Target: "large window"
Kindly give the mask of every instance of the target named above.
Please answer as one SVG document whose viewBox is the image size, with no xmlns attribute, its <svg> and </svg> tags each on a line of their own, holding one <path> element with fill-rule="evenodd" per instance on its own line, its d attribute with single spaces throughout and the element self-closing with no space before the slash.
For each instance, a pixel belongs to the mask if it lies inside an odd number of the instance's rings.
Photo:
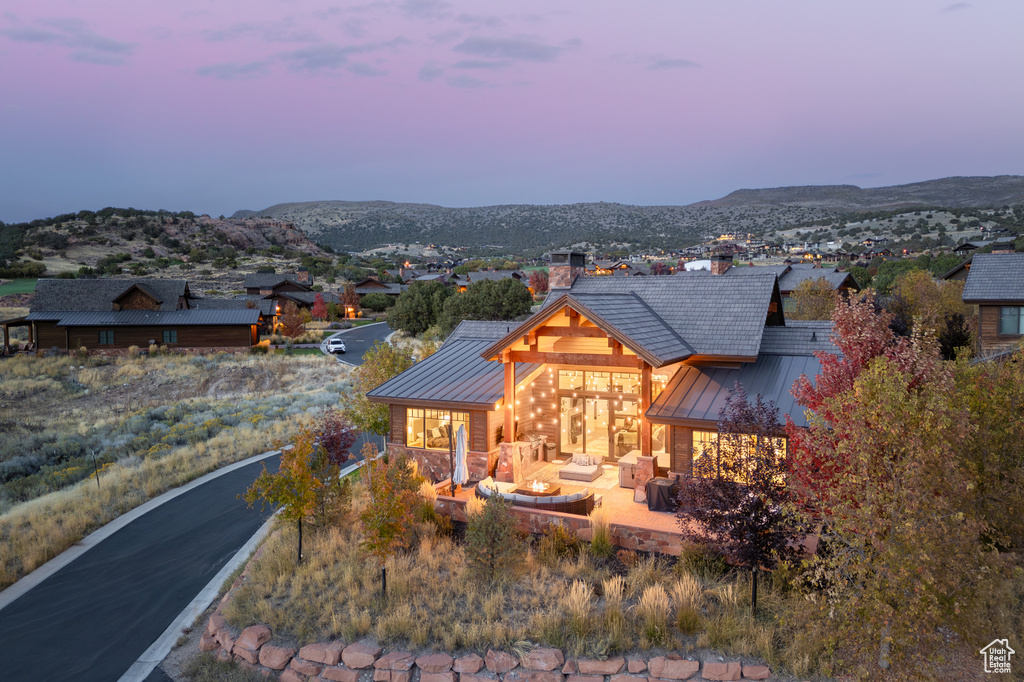
<svg viewBox="0 0 1024 682">
<path fill-rule="evenodd" d="M 177 335 L 177 330 L 163 330 L 163 344 L 173 344 L 178 342 Z"/>
<path fill-rule="evenodd" d="M 1018 306 L 1004 306 L 1000 308 L 999 335 L 1024 335 L 1024 307 Z"/>
<path fill-rule="evenodd" d="M 460 425 L 465 427 L 468 446 L 469 430 L 469 412 L 464 412 L 417 408 L 407 408 L 407 425 L 406 444 L 411 447 L 446 450 L 449 448 L 448 427 L 451 423 L 453 443 Z"/>
<path fill-rule="evenodd" d="M 710 477 L 721 475 L 743 482 L 748 465 L 753 466 L 752 459 L 760 442 L 759 437 L 748 435 L 734 435 L 720 436 L 717 432 L 694 429 L 693 434 L 693 476 Z M 780 459 L 786 456 L 787 440 L 783 437 L 765 438 L 763 445 L 773 453 L 775 458 Z"/>
<path fill-rule="evenodd" d="M 563 390 L 584 391 L 598 393 L 617 393 L 640 394 L 640 373 L 567 370 L 558 370 L 558 389 Z"/>
<path fill-rule="evenodd" d="M 99 333 L 99 345 L 114 345 L 114 330 L 100 330 Z"/>
</svg>

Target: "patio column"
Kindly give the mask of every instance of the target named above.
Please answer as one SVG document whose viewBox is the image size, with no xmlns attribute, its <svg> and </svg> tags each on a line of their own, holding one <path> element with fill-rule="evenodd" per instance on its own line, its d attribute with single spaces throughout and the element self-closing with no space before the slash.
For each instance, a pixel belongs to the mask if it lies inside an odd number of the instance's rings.
<svg viewBox="0 0 1024 682">
<path fill-rule="evenodd" d="M 515 362 L 511 361 L 507 350 L 503 359 L 504 369 L 504 396 L 505 410 L 503 432 L 503 441 L 507 443 L 511 443 L 515 441 L 515 419 L 516 415 L 515 398 Z"/>
<path fill-rule="evenodd" d="M 652 400 L 652 373 L 650 364 L 644 363 L 641 372 L 641 393 L 640 397 L 641 403 L 639 411 L 641 419 L 640 422 L 640 443 L 641 455 L 645 457 L 650 457 L 652 453 L 651 426 L 646 416 L 646 410 L 650 407 Z"/>
</svg>

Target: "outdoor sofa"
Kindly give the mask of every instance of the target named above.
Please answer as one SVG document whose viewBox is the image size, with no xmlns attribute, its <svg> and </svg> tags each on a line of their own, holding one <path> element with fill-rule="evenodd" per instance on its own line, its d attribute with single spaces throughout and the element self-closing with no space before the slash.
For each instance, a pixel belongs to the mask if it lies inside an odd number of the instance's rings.
<svg viewBox="0 0 1024 682">
<path fill-rule="evenodd" d="M 558 472 L 559 479 L 592 482 L 598 479 L 602 474 L 601 466 L 603 459 L 599 457 L 582 453 L 574 453 L 570 462 L 561 467 Z"/>
<path fill-rule="evenodd" d="M 478 482 L 474 492 L 478 497 L 486 499 L 496 494 L 516 506 L 577 515 L 588 515 L 596 506 L 600 506 L 602 498 L 585 488 L 578 492 L 547 497 L 518 494 L 513 492 L 517 486 L 513 483 L 503 483 L 494 481 L 490 476 Z"/>
</svg>

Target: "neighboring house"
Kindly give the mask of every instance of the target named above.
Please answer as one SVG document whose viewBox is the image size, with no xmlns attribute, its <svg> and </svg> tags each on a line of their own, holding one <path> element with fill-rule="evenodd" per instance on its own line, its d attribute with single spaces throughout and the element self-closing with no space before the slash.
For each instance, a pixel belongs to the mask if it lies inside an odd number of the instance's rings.
<svg viewBox="0 0 1024 682">
<path fill-rule="evenodd" d="M 788 264 L 764 266 L 732 267 L 732 257 L 727 254 L 720 254 L 712 257 L 711 261 L 696 261 L 699 265 L 696 269 L 677 272 L 676 276 L 692 277 L 713 274 L 723 275 L 731 277 L 774 275 L 778 278 L 780 293 L 783 298 L 789 298 L 804 280 L 822 279 L 829 283 L 835 291 L 845 294 L 860 292 L 860 288 L 851 274 L 845 271 L 838 271 L 832 268 L 822 268 L 815 264 Z"/>
<path fill-rule="evenodd" d="M 381 282 L 375 277 L 370 276 L 354 284 L 355 291 L 359 296 L 361 301 L 365 295 L 376 293 L 381 293 L 389 296 L 396 299 L 401 293 L 407 289 L 407 284 L 389 283 L 385 283 Z"/>
<path fill-rule="evenodd" d="M 63 351 L 72 351 L 81 347 L 91 351 L 121 351 L 133 346 L 145 348 L 154 343 L 174 348 L 248 348 L 258 342 L 259 309 L 218 309 L 206 307 L 195 308 L 186 280 L 143 280 L 109 279 L 83 280 L 39 279 L 29 315 L 17 321 L 4 322 L 5 328 L 27 323 L 38 348 L 57 348 Z"/>
<path fill-rule="evenodd" d="M 1017 348 L 1024 336 L 1024 253 L 991 253 L 987 254 L 973 254 L 962 296 L 963 303 L 978 305 L 979 310 L 977 351 L 979 356 L 986 357 Z"/>
<path fill-rule="evenodd" d="M 313 280 L 308 270 L 302 269 L 295 273 L 278 274 L 274 273 L 253 273 L 245 276 L 244 285 L 247 295 L 259 295 L 264 297 L 278 293 L 291 292 L 312 292 Z"/>
<path fill-rule="evenodd" d="M 671 277 L 580 277 L 585 267 L 582 253 L 554 253 L 549 270 L 551 290 L 540 310 L 524 322 L 462 322 L 436 353 L 368 393 L 369 400 L 390 405 L 389 443 L 409 449 L 435 470 L 447 469 L 448 443 L 445 424 L 464 425 L 468 431 L 470 477 L 476 481 L 498 470 L 510 471 L 506 463 L 526 452 L 540 452 L 530 444 L 542 438 L 560 457 L 582 452 L 612 464 L 625 456 L 654 457 L 660 470 L 691 473 L 694 454 L 716 444 L 719 413 L 736 381 L 752 396 L 758 394 L 773 401 L 800 426 L 807 422 L 789 390 L 800 375 L 814 376 L 821 367 L 813 351 L 833 351 L 830 322 L 785 322 L 776 273 L 763 269 L 758 275 Z"/>
</svg>

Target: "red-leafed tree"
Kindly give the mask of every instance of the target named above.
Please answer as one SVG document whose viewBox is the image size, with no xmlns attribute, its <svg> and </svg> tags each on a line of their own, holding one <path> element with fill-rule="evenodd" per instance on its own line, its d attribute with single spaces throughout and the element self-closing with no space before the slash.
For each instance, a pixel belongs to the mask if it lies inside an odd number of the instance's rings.
<svg viewBox="0 0 1024 682">
<path fill-rule="evenodd" d="M 891 314 L 875 307 L 873 297 L 869 295 L 862 300 L 839 301 L 834 310 L 832 339 L 840 354 L 818 353 L 821 371 L 813 382 L 804 375 L 795 382 L 792 391 L 799 404 L 813 413 L 809 429 L 797 428 L 787 416 L 787 431 L 795 480 L 806 491 L 828 494 L 829 484 L 847 475 L 844 459 L 835 456 L 839 436 L 831 426 L 843 420 L 842 408 L 831 399 L 852 390 L 856 379 L 874 358 L 883 357 L 889 360 L 894 368 L 910 376 L 910 388 L 917 388 L 927 381 L 935 379 L 941 364 L 936 354 L 921 348 L 927 342 L 922 336 L 900 337 L 890 329 Z"/>
<path fill-rule="evenodd" d="M 549 288 L 549 278 L 547 273 L 541 270 L 532 270 L 529 276 L 529 286 L 535 295 L 547 293 Z"/>
<path fill-rule="evenodd" d="M 341 297 L 343 305 L 346 307 L 346 315 L 348 310 L 351 310 L 354 314 L 358 312 L 360 307 L 361 299 L 359 295 L 356 291 L 355 286 L 352 282 L 345 282 L 342 289 L 342 293 Z"/>
<path fill-rule="evenodd" d="M 325 301 L 321 292 L 317 292 L 314 298 L 314 303 L 311 312 L 313 317 L 318 320 L 322 320 L 326 318 L 327 314 L 327 306 Z"/>
<path fill-rule="evenodd" d="M 860 302 L 839 302 L 834 314 L 834 340 L 843 356 L 819 354 L 823 368 L 813 384 L 803 376 L 792 389 L 800 405 L 808 409 L 808 428 L 798 428 L 787 418 L 792 481 L 821 527 L 822 549 L 811 563 L 813 583 L 821 590 L 820 631 L 860 666 L 887 668 L 905 658 L 908 664 L 925 664 L 943 644 L 942 628 L 969 622 L 960 615 L 971 608 L 998 561 L 997 553 L 984 551 L 979 538 L 984 527 L 971 505 L 973 481 L 958 456 L 974 428 L 968 412 L 957 406 L 951 368 L 940 361 L 935 339 L 916 330 L 910 337 L 897 337 L 889 328 L 890 315 L 876 313 L 870 299 Z"/>
<path fill-rule="evenodd" d="M 319 445 L 324 449 L 327 460 L 331 465 L 339 466 L 345 463 L 351 456 L 351 448 L 357 439 L 358 433 L 357 429 L 345 416 L 339 409 L 326 409 L 314 422 L 314 428 Z"/>
</svg>

